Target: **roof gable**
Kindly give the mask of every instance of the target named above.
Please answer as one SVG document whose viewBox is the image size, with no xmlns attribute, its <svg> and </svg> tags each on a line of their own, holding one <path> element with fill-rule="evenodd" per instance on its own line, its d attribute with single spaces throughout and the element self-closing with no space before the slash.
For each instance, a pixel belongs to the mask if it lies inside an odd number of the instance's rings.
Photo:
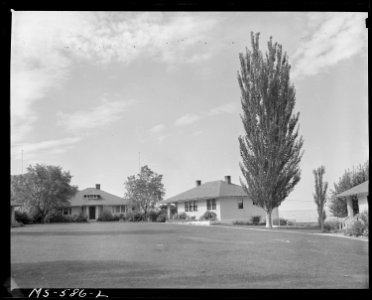
<svg viewBox="0 0 372 300">
<path fill-rule="evenodd" d="M 85 190 L 79 191 L 70 199 L 69 200 L 71 206 L 96 205 L 121 205 L 128 204 L 129 200 L 122 198 L 99 189 L 93 188 L 86 188 Z M 99 199 L 95 199 L 84 197 L 84 195 L 99 195 Z"/>
<path fill-rule="evenodd" d="M 218 180 L 220 181 L 214 181 L 205 183 L 199 186 L 197 186 L 191 189 L 172 197 L 160 202 L 165 203 L 176 202 L 192 200 L 199 200 L 212 198 L 233 197 L 247 197 L 247 195 L 244 191 L 241 186 L 234 184 L 230 184 L 224 181 Z"/>
</svg>

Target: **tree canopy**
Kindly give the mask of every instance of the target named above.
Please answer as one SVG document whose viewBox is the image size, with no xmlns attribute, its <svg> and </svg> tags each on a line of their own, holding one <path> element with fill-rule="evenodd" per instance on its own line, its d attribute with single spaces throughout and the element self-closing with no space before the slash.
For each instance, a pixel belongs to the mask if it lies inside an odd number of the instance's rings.
<svg viewBox="0 0 372 300">
<path fill-rule="evenodd" d="M 18 202 L 23 203 L 25 208 L 30 212 L 34 219 L 38 219 L 42 222 L 47 221 L 51 213 L 58 209 L 69 205 L 69 200 L 77 191 L 77 187 L 70 184 L 72 176 L 66 171 L 62 171 L 62 168 L 58 166 L 36 164 L 35 166 L 28 166 L 26 174 L 11 176 L 11 200 Z"/>
<path fill-rule="evenodd" d="M 303 154 L 301 150 L 304 141 L 299 135 L 297 126 L 299 118 L 299 113 L 293 114 L 296 99 L 294 86 L 290 81 L 290 67 L 287 54 L 283 53 L 281 44 L 272 42 L 272 37 L 268 42 L 268 52 L 264 57 L 259 48 L 259 32 L 254 35 L 252 31 L 251 36 L 252 51 L 247 49 L 245 54 L 239 53 L 241 68 L 238 74 L 238 80 L 241 92 L 242 113 L 241 118 L 245 131 L 244 135 L 239 137 L 241 159 L 240 166 L 244 179 L 240 179 L 243 188 L 254 203 L 266 210 L 266 227 L 272 227 L 271 213 L 274 208 L 278 207 L 293 189 L 300 179 L 300 172 L 299 164 Z"/>
<path fill-rule="evenodd" d="M 315 193 L 313 194 L 314 200 L 317 206 L 318 216 L 318 222 L 321 229 L 323 232 L 324 226 L 324 221 L 326 217 L 325 211 L 324 208 L 326 202 L 327 196 L 327 192 L 328 184 L 327 182 L 323 182 L 323 177 L 325 173 L 325 168 L 326 167 L 322 166 L 312 171 L 314 172 L 313 173 L 315 178 Z"/>
<path fill-rule="evenodd" d="M 129 176 L 124 184 L 126 190 L 125 197 L 131 201 L 132 205 L 135 209 L 140 210 L 144 212 L 146 218 L 148 211 L 155 208 L 155 204 L 161 200 L 165 194 L 164 186 L 162 182 L 163 176 L 158 174 L 154 172 L 146 165 L 141 167 L 141 171 L 136 175 Z"/>
<path fill-rule="evenodd" d="M 332 196 L 329 206 L 330 211 L 334 216 L 342 218 L 348 216 L 346 198 L 342 197 L 338 198 L 336 195 L 350 189 L 355 186 L 360 184 L 368 180 L 369 180 L 369 159 L 364 164 L 360 164 L 356 167 L 351 170 L 348 169 L 344 171 L 344 173 L 338 180 L 338 182 L 334 183 L 334 188 L 331 192 Z M 354 196 L 351 196 L 352 201 L 356 201 L 358 197 Z"/>
</svg>

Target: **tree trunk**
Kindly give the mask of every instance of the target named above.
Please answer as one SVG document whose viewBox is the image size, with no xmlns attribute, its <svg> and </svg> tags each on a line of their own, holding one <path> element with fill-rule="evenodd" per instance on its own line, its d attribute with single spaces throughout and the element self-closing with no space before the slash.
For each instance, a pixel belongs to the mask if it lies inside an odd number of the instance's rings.
<svg viewBox="0 0 372 300">
<path fill-rule="evenodd" d="M 272 211 L 266 211 L 266 228 L 272 228 Z"/>
</svg>

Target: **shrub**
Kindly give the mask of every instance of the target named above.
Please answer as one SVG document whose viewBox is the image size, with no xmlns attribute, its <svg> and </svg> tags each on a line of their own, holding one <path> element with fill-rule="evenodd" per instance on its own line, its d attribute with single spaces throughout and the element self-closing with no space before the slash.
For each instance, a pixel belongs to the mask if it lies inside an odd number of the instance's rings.
<svg viewBox="0 0 372 300">
<path fill-rule="evenodd" d="M 14 228 L 18 227 L 22 227 L 25 225 L 21 222 L 14 221 L 11 225 L 11 227 L 15 227 Z"/>
<path fill-rule="evenodd" d="M 176 219 L 185 220 L 188 218 L 187 214 L 184 212 L 181 213 L 176 215 L 175 214 Z"/>
<path fill-rule="evenodd" d="M 210 211 L 206 211 L 200 218 L 200 220 L 209 220 L 214 221 L 218 218 L 217 217 L 216 213 Z"/>
<path fill-rule="evenodd" d="M 128 212 L 124 214 L 124 220 L 130 222 L 138 222 L 143 221 L 145 220 L 144 215 L 143 213 L 137 212 Z"/>
<path fill-rule="evenodd" d="M 161 213 L 157 216 L 156 221 L 157 222 L 165 222 L 167 218 L 167 215 L 163 213 Z"/>
<path fill-rule="evenodd" d="M 152 222 L 156 222 L 158 217 L 162 212 L 163 211 L 155 211 L 153 210 L 151 211 L 147 214 L 148 220 Z"/>
<path fill-rule="evenodd" d="M 363 224 L 363 234 L 364 236 L 368 236 L 369 224 L 369 218 L 368 211 L 363 211 L 363 212 L 359 214 L 358 218 Z"/>
<path fill-rule="evenodd" d="M 279 224 L 280 226 L 284 226 L 288 225 L 288 220 L 283 218 L 275 218 L 277 219 L 273 220 L 273 225 L 275 225 Z"/>
<path fill-rule="evenodd" d="M 50 213 L 48 217 L 45 220 L 46 223 L 60 223 L 67 222 L 71 221 L 69 217 L 67 216 L 61 215 L 63 214 L 59 211 L 55 211 L 55 212 Z"/>
<path fill-rule="evenodd" d="M 233 223 L 231 224 L 236 225 L 251 225 L 253 224 L 247 221 L 233 221 Z"/>
<path fill-rule="evenodd" d="M 346 222 L 346 226 L 344 231 L 345 235 L 354 236 L 359 236 L 363 234 L 364 229 L 364 225 L 361 221 L 354 217 Z"/>
<path fill-rule="evenodd" d="M 100 221 L 104 221 L 102 222 L 109 221 L 114 221 L 115 219 L 115 218 L 111 212 L 112 211 L 107 210 L 103 210 L 100 214 L 97 220 Z"/>
<path fill-rule="evenodd" d="M 72 222 L 76 222 L 80 223 L 81 222 L 88 222 L 87 216 L 85 216 L 82 212 L 78 215 L 73 215 L 72 218 Z"/>
<path fill-rule="evenodd" d="M 251 219 L 251 223 L 254 225 L 259 225 L 261 218 L 261 216 L 253 216 Z"/>
<path fill-rule="evenodd" d="M 339 220 L 335 219 L 331 219 L 324 222 L 324 232 L 335 232 L 339 231 L 340 226 L 341 222 Z"/>
<path fill-rule="evenodd" d="M 32 220 L 28 213 L 24 211 L 21 211 L 15 210 L 15 219 L 18 223 L 27 224 L 31 224 L 32 222 Z"/>
</svg>

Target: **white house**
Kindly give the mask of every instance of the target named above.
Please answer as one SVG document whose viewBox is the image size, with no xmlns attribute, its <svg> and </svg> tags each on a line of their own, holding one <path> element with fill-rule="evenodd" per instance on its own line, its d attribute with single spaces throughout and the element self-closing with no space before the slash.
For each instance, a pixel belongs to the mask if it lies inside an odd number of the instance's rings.
<svg viewBox="0 0 372 300">
<path fill-rule="evenodd" d="M 337 199 L 339 197 L 346 197 L 347 205 L 348 217 L 351 217 L 355 215 L 355 212 L 353 208 L 351 196 L 356 195 L 358 200 L 358 208 L 359 212 L 367 211 L 368 213 L 369 191 L 369 180 L 366 181 L 356 186 L 337 195 L 336 194 Z"/>
<path fill-rule="evenodd" d="M 252 216 L 261 216 L 261 221 L 264 222 L 266 218 L 265 212 L 261 207 L 254 205 L 252 200 L 248 198 L 241 186 L 231 183 L 231 176 L 225 176 L 225 180 L 213 181 L 202 184 L 200 180 L 196 180 L 196 186 L 193 188 L 175 196 L 161 201 L 161 204 L 168 204 L 168 217 L 170 217 L 169 212 L 169 204 L 176 204 L 178 214 L 185 212 L 189 216 L 198 219 L 207 211 L 215 212 L 217 216 L 217 220 L 229 223 L 236 221 L 251 221 Z M 272 211 L 272 220 L 278 219 L 278 210 L 277 208 Z"/>
<path fill-rule="evenodd" d="M 106 192 L 100 189 L 100 184 L 96 184 L 96 188 L 87 188 L 81 191 L 78 191 L 70 200 L 69 198 L 70 205 L 62 209 L 63 215 L 78 215 L 81 213 L 86 216 L 90 220 L 95 220 L 99 217 L 100 213 L 104 210 L 109 210 L 114 214 L 118 214 L 123 213 L 128 211 L 128 207 L 129 201 L 125 199 Z"/>
</svg>

